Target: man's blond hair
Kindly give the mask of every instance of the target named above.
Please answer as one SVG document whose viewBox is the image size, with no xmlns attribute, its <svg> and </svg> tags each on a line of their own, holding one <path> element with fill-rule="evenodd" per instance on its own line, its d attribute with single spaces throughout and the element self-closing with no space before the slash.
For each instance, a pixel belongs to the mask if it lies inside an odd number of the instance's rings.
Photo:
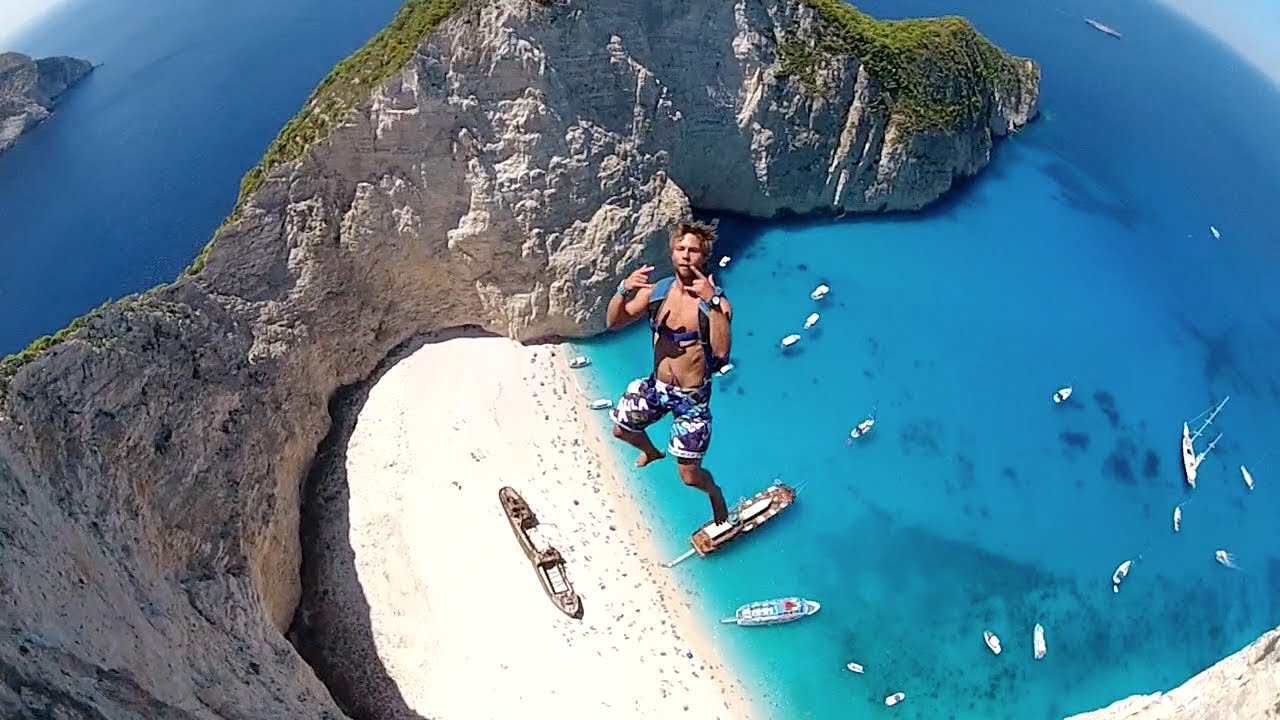
<svg viewBox="0 0 1280 720">
<path fill-rule="evenodd" d="M 707 223 L 693 220 L 679 222 L 673 225 L 670 232 L 670 245 L 673 249 L 675 245 L 685 234 L 693 234 L 699 238 L 704 255 L 709 258 L 713 250 L 717 237 L 717 222 Z"/>
</svg>

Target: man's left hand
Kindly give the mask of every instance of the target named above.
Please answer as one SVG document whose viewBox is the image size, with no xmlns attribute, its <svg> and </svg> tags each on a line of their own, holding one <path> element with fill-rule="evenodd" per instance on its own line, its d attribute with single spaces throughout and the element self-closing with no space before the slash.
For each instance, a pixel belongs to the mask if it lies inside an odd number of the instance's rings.
<svg viewBox="0 0 1280 720">
<path fill-rule="evenodd" d="M 714 276 L 705 275 L 695 266 L 691 266 L 691 270 L 697 277 L 687 288 L 688 293 L 708 303 L 715 294 L 717 287 L 714 281 Z"/>
</svg>

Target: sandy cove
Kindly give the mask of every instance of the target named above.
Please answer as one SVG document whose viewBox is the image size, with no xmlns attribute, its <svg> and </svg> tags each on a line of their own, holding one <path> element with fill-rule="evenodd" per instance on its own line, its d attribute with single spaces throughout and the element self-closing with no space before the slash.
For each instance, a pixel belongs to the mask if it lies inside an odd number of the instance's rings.
<svg viewBox="0 0 1280 720">
<path fill-rule="evenodd" d="M 558 346 L 524 346 L 504 338 L 459 338 L 423 346 L 390 368 L 370 390 L 347 446 L 350 537 L 356 573 L 370 607 L 370 624 L 378 655 L 410 709 L 423 717 L 451 719 L 572 717 L 611 718 L 690 717 L 740 720 L 752 715 L 744 690 L 720 662 L 707 632 L 658 561 L 653 541 L 603 448 L 601 433 L 587 423 L 586 399 L 580 397 Z M 569 619 L 550 604 L 510 528 L 496 495 L 504 484 L 517 489 L 547 527 L 543 535 L 566 556 L 570 578 L 585 604 L 583 620 Z M 678 482 L 670 467 L 654 467 L 664 482 Z"/>
</svg>

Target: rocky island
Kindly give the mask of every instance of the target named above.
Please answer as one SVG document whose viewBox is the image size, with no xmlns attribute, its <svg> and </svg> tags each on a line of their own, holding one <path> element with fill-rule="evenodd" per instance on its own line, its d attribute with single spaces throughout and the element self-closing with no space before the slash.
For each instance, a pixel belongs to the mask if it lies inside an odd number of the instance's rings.
<svg viewBox="0 0 1280 720">
<path fill-rule="evenodd" d="M 49 117 L 59 96 L 93 70 L 93 65 L 88 61 L 66 56 L 49 57 L 38 60 L 17 52 L 0 53 L 0 153 L 10 147 L 22 133 Z"/>
<path fill-rule="evenodd" d="M 999 50 L 959 17 L 879 22 L 837 0 L 746 0 L 708 4 L 677 0 L 408 0 L 388 27 L 330 73 L 243 180 L 238 203 L 209 244 L 178 281 L 100 308 L 0 363 L 0 620 L 0 716 L 9 717 L 216 718 L 463 717 L 460 709 L 432 702 L 450 683 L 422 684 L 421 675 L 447 671 L 378 624 L 400 613 L 431 613 L 413 592 L 398 606 L 389 577 L 403 569 L 394 532 L 381 549 L 356 548 L 358 527 L 388 526 L 355 491 L 358 447 L 378 424 L 362 416 L 356 429 L 345 404 L 353 392 L 391 408 L 398 399 L 366 386 L 424 333 L 477 333 L 523 341 L 599 333 L 608 295 L 626 269 L 663 255 L 666 225 L 696 209 L 768 216 L 919 210 L 986 166 L 999 137 L 1019 130 L 1037 114 L 1038 65 Z M 645 571 L 635 558 L 600 565 L 600 545 L 566 550 L 571 571 L 587 575 L 586 612 L 631 612 L 614 578 Z M 654 669 L 599 660 L 633 637 L 603 621 L 591 633 L 557 625 L 584 655 L 561 661 L 603 667 L 601 683 Z M 555 370 L 536 382 L 517 368 L 546 360 L 506 345 L 490 346 L 468 368 L 497 382 L 555 388 Z M 446 416 L 468 400 L 457 382 L 414 392 L 442 410 L 416 437 L 460 431 Z M 463 493 L 488 481 L 425 465 L 412 492 Z M 375 512 L 422 508 L 406 525 L 444 521 L 443 505 L 407 498 Z M 682 692 L 657 675 L 643 675 L 662 695 L 633 699 L 640 716 Z M 551 390 L 515 424 L 533 434 L 562 396 Z M 584 452 L 529 436 L 538 453 L 502 467 L 536 466 L 545 456 Z M 579 513 L 614 517 L 589 493 Z M 472 449 L 462 468 L 496 460 Z M 449 380 L 457 365 L 422 372 Z"/>
</svg>

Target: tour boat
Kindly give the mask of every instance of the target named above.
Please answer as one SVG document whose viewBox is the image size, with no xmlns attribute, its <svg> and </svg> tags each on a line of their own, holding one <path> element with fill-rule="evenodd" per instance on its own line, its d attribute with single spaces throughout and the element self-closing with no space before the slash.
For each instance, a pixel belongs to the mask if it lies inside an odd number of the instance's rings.
<svg viewBox="0 0 1280 720">
<path fill-rule="evenodd" d="M 802 327 L 806 330 L 810 329 L 817 323 L 820 318 L 820 314 L 815 312 L 810 314 L 806 319 Z"/>
<path fill-rule="evenodd" d="M 905 694 L 902 692 L 897 692 L 885 698 L 884 702 L 886 706 L 893 706 L 905 699 Z"/>
<path fill-rule="evenodd" d="M 663 565 L 669 568 L 694 555 L 706 556 L 744 535 L 750 533 L 775 517 L 793 503 L 797 494 L 797 490 L 775 479 L 769 487 L 750 498 L 743 498 L 731 508 L 726 522 L 717 523 L 713 520 L 705 524 L 691 535 L 691 548 L 675 559 Z"/>
<path fill-rule="evenodd" d="M 1053 401 L 1056 403 L 1060 403 L 1066 401 L 1071 395 L 1074 389 L 1070 386 L 1065 386 L 1056 391 L 1053 396 Z"/>
<path fill-rule="evenodd" d="M 575 369 L 584 367 L 590 364 L 590 360 L 586 357 L 581 355 L 573 358 L 569 361 L 569 367 Z"/>
<path fill-rule="evenodd" d="M 1036 623 L 1033 630 L 1033 653 L 1036 660 L 1043 659 L 1047 652 L 1047 647 L 1044 636 L 1044 629 L 1042 624 Z"/>
<path fill-rule="evenodd" d="M 742 626 L 758 626 L 779 624 L 794 621 L 814 614 L 820 610 L 821 605 L 817 602 L 796 596 L 753 602 L 740 606 L 734 616 L 722 619 L 721 623 L 732 623 Z"/>
<path fill-rule="evenodd" d="M 819 284 L 811 293 L 811 299 L 816 301 L 822 299 L 829 293 L 830 289 L 826 284 Z"/>
<path fill-rule="evenodd" d="M 988 630 L 984 630 L 983 634 L 983 638 L 986 645 L 994 654 L 999 655 L 1002 650 L 1001 644 L 999 638 L 992 632 Z"/>
</svg>

